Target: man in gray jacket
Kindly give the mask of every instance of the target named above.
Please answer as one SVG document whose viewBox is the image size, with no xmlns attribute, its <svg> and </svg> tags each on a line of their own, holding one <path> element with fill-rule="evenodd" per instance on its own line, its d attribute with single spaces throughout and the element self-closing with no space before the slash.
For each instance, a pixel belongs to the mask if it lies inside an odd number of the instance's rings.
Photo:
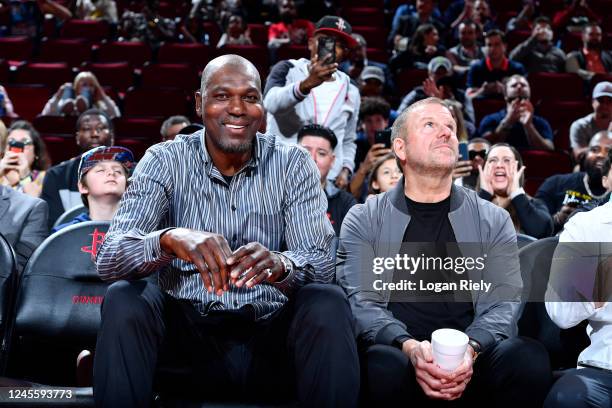
<svg viewBox="0 0 612 408">
<path fill-rule="evenodd" d="M 17 264 L 19 272 L 23 269 L 29 258 L 34 251 L 43 241 L 48 235 L 47 221 L 48 211 L 48 207 L 45 201 L 24 194 L 5 186 L 0 185 L 0 232 L 7 240 L 15 250 Z"/>
<path fill-rule="evenodd" d="M 551 376 L 547 354 L 542 345 L 516 336 L 522 284 L 516 245 L 516 235 L 507 212 L 478 198 L 475 192 L 452 185 L 452 172 L 458 157 L 456 124 L 444 102 L 436 98 L 429 98 L 411 105 L 395 122 L 392 135 L 393 148 L 404 174 L 404 179 L 392 190 L 353 207 L 344 220 L 341 232 L 337 280 L 347 293 L 356 321 L 357 332 L 364 351 L 362 355 L 363 388 L 369 404 L 380 406 L 423 406 L 435 400 L 460 400 L 471 403 L 489 399 L 491 406 L 540 406 L 550 386 Z M 442 328 L 452 328 L 468 334 L 469 343 L 461 364 L 452 372 L 443 370 L 434 362 L 432 348 L 428 340 L 433 331 Z"/>
</svg>

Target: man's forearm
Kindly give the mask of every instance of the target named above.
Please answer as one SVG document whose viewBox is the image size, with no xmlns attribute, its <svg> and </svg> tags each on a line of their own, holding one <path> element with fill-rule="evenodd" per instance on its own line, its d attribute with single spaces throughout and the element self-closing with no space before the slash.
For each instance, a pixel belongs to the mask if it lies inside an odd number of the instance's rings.
<svg viewBox="0 0 612 408">
<path fill-rule="evenodd" d="M 536 148 L 542 149 L 553 150 L 554 146 L 551 141 L 541 136 L 541 135 L 533 124 L 534 123 L 529 123 L 526 125 L 524 125 L 525 133 L 526 131 L 529 146 Z"/>
</svg>

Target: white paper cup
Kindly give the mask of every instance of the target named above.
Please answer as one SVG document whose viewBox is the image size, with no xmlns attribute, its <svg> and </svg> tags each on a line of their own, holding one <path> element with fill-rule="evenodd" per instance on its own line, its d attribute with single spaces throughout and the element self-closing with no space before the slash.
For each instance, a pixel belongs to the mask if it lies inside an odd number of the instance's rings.
<svg viewBox="0 0 612 408">
<path fill-rule="evenodd" d="M 431 340 L 434 362 L 437 365 L 441 368 L 448 371 L 454 371 L 463 361 L 469 339 L 465 333 L 454 329 L 438 329 L 432 333 Z"/>
</svg>

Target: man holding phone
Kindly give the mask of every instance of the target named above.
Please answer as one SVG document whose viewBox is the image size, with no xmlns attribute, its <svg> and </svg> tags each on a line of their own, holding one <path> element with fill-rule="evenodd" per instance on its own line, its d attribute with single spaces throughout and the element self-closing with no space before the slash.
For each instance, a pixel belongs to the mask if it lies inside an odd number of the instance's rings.
<svg viewBox="0 0 612 408">
<path fill-rule="evenodd" d="M 297 132 L 305 125 L 315 123 L 329 128 L 337 135 L 338 145 L 334 151 L 336 160 L 327 178 L 341 188 L 347 187 L 353 169 L 356 149 L 355 140 L 360 101 L 358 88 L 350 82 L 348 75 L 338 70 L 338 65 L 346 58 L 349 49 L 356 45 L 355 39 L 351 36 L 352 30 L 351 25 L 345 20 L 336 16 L 325 16 L 317 23 L 314 35 L 308 42 L 311 59 L 305 59 L 281 61 L 273 67 L 267 79 L 264 94 L 264 103 L 267 113 L 267 123 L 269 132 L 277 135 L 280 142 L 286 144 L 297 144 Z"/>
</svg>

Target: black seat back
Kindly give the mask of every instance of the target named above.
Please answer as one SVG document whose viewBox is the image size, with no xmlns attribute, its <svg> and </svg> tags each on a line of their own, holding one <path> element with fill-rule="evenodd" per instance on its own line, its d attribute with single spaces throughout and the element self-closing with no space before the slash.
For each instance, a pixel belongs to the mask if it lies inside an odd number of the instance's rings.
<svg viewBox="0 0 612 408">
<path fill-rule="evenodd" d="M 538 241 L 535 237 L 528 235 L 520 233 L 517 233 L 517 244 L 519 249 L 533 242 Z"/>
<path fill-rule="evenodd" d="M 518 324 L 519 328 L 519 335 L 530 337 L 539 341 L 547 348 L 551 361 L 551 368 L 556 369 L 572 368 L 576 366 L 579 353 L 590 343 L 586 332 L 586 321 L 571 328 L 562 330 L 551 320 L 545 308 L 544 300 L 550 274 L 551 265 L 555 249 L 558 243 L 558 237 L 549 237 L 534 242 L 522 248 L 519 253 L 524 288 L 523 292 L 524 308 Z"/>
<path fill-rule="evenodd" d="M 1 233 L 0 235 L 0 376 L 2 374 L 5 358 L 5 351 L 7 339 L 5 339 L 7 324 L 10 318 L 9 312 L 14 295 L 16 275 L 16 264 L 14 250 Z"/>
<path fill-rule="evenodd" d="M 84 205 L 78 205 L 71 208 L 62 213 L 54 223 L 53 228 L 70 221 L 87 210 Z"/>
<path fill-rule="evenodd" d="M 19 281 L 9 352 L 7 376 L 43 383 L 69 385 L 75 383 L 75 364 L 78 353 L 84 349 L 94 350 L 100 319 L 100 307 L 108 284 L 101 281 L 97 275 L 94 259 L 110 223 L 91 221 L 70 226 L 49 237 L 32 255 Z"/>
</svg>

